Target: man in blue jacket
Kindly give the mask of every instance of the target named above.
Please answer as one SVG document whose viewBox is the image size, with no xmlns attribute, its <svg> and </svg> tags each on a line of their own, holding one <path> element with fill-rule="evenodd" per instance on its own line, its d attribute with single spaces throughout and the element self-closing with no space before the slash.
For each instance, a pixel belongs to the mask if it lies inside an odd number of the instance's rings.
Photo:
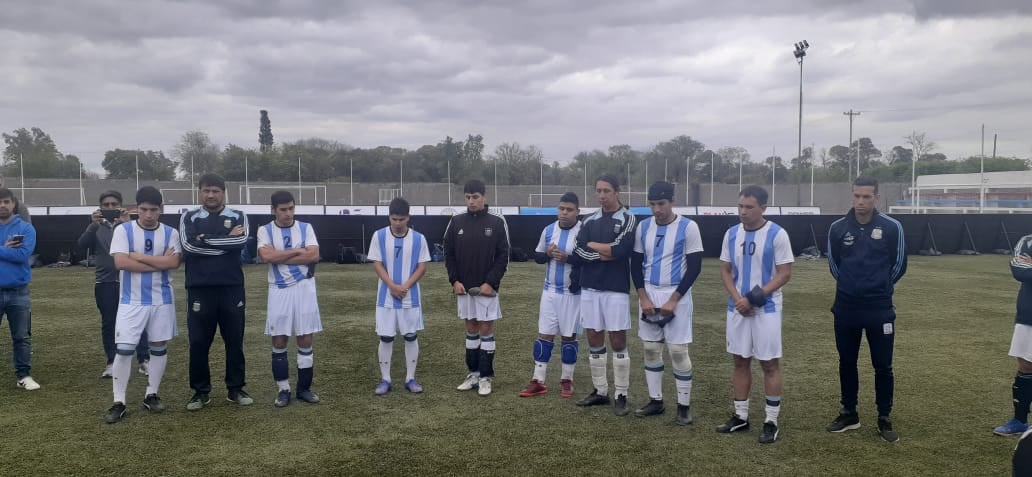
<svg viewBox="0 0 1032 477">
<path fill-rule="evenodd" d="M 876 403 L 878 412 L 878 433 L 885 441 L 894 442 L 900 438 L 893 428 L 889 416 L 892 408 L 894 380 L 892 364 L 896 317 L 893 302 L 894 285 L 907 271 L 907 259 L 903 229 L 900 223 L 875 209 L 878 199 L 878 181 L 872 178 L 860 177 L 854 181 L 852 189 L 852 208 L 845 216 L 832 224 L 829 231 L 828 255 L 830 271 L 837 281 L 836 297 L 833 307 L 835 336 L 839 359 L 839 372 L 842 408 L 839 415 L 828 427 L 827 431 L 837 433 L 859 428 L 860 424 L 857 408 L 859 384 L 857 364 L 862 335 L 866 332 L 875 374 Z"/>
<path fill-rule="evenodd" d="M 1027 420 L 1032 399 L 1032 235 L 1027 235 L 1021 239 L 1015 247 L 1010 265 L 1013 277 L 1021 283 L 1018 295 L 1015 323 L 1009 354 L 1017 359 L 1017 371 L 1012 388 L 1014 414 L 1011 420 L 994 429 L 995 434 L 1004 436 L 1019 435 L 1028 430 Z"/>
<path fill-rule="evenodd" d="M 5 243 L 0 249 L 0 317 L 6 315 L 12 338 L 12 352 L 18 387 L 28 390 L 35 390 L 41 387 L 30 375 L 31 345 L 31 320 L 30 297 L 28 285 L 31 280 L 30 257 L 36 245 L 36 234 L 34 228 L 19 217 L 15 211 L 17 203 L 11 190 L 0 186 L 0 238 Z"/>
</svg>

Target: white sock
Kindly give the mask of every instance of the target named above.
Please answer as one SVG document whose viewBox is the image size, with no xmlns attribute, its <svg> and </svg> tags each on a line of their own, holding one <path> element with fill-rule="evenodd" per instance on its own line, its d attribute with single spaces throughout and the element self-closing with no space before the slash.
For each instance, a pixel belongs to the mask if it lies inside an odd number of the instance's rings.
<svg viewBox="0 0 1032 477">
<path fill-rule="evenodd" d="M 533 379 L 541 383 L 545 382 L 548 363 L 546 362 L 539 362 L 535 361 L 535 365 L 533 373 Z"/>
<path fill-rule="evenodd" d="M 414 379 L 419 353 L 419 345 L 418 340 L 405 341 L 406 376 L 406 382 Z"/>
<path fill-rule="evenodd" d="M 289 378 L 288 380 L 276 381 L 277 386 L 279 391 L 290 391 L 291 387 L 290 389 Z"/>
<path fill-rule="evenodd" d="M 604 351 L 600 353 L 591 352 L 589 355 L 589 365 L 593 384 L 598 395 L 603 396 L 608 396 L 608 390 L 607 367 L 606 353 Z"/>
<path fill-rule="evenodd" d="M 378 352 L 380 371 L 381 369 L 381 379 L 389 382 L 391 381 L 390 372 L 393 349 L 393 343 L 380 341 Z"/>
<path fill-rule="evenodd" d="M 657 400 L 663 400 L 662 391 L 663 371 L 654 371 L 646 369 L 645 374 L 650 399 Z"/>
<path fill-rule="evenodd" d="M 781 401 L 780 396 L 766 396 L 766 407 L 765 405 L 766 417 L 765 422 L 770 422 L 777 425 L 777 420 L 779 416 L 781 405 Z"/>
<path fill-rule="evenodd" d="M 162 355 L 151 355 L 149 367 L 148 385 L 146 391 L 146 395 L 157 394 L 166 368 L 168 357 L 166 353 Z"/>
<path fill-rule="evenodd" d="M 129 355 L 116 354 L 112 367 L 112 381 L 114 402 L 126 403 L 126 393 L 128 385 L 128 381 L 131 375 L 133 357 Z"/>
<path fill-rule="evenodd" d="M 561 366 L 561 380 L 572 380 L 574 375 L 575 364 L 569 364 L 563 363 Z"/>
<path fill-rule="evenodd" d="M 618 351 L 614 351 L 613 356 L 614 382 L 615 393 L 617 397 L 622 395 L 627 397 L 629 385 L 629 379 L 631 363 L 627 350 Z"/>
<path fill-rule="evenodd" d="M 748 420 L 749 406 L 749 400 L 747 399 L 742 401 L 734 400 L 734 404 L 735 412 L 738 417 L 743 420 Z"/>
<path fill-rule="evenodd" d="M 679 405 L 689 406 L 690 404 L 693 381 L 692 379 L 681 379 L 675 374 L 675 380 L 677 395 L 677 401 Z"/>
</svg>

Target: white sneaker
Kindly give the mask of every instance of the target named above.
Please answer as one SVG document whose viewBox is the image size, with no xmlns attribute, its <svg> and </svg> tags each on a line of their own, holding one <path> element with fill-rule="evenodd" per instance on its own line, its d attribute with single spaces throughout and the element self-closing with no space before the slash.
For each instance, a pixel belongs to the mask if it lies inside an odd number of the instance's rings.
<svg viewBox="0 0 1032 477">
<path fill-rule="evenodd" d="M 466 375 L 464 381 L 456 388 L 460 391 L 468 391 L 474 388 L 478 387 L 480 379 L 478 374 L 470 373 Z"/>
<path fill-rule="evenodd" d="M 41 386 L 30 376 L 26 376 L 18 380 L 17 385 L 19 387 L 29 391 L 34 390 L 40 389 Z"/>
<path fill-rule="evenodd" d="M 491 386 L 492 384 L 492 378 L 487 377 L 485 378 L 479 378 L 478 387 L 478 394 L 481 396 L 487 396 L 491 394 L 492 390 Z"/>
<path fill-rule="evenodd" d="M 112 365 L 108 364 L 105 368 L 100 377 L 105 379 L 114 377 L 113 376 L 112 371 Z"/>
<path fill-rule="evenodd" d="M 139 373 L 145 376 L 149 376 L 149 360 L 144 360 L 146 361 L 140 362 L 138 370 Z"/>
</svg>

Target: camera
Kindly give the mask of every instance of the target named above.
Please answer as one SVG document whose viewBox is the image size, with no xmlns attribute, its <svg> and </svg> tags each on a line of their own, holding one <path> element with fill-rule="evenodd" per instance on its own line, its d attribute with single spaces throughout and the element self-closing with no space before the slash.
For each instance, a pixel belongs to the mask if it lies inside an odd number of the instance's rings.
<svg viewBox="0 0 1032 477">
<path fill-rule="evenodd" d="M 100 211 L 103 218 L 109 221 L 113 221 L 118 219 L 121 215 L 121 209 L 101 209 Z"/>
</svg>

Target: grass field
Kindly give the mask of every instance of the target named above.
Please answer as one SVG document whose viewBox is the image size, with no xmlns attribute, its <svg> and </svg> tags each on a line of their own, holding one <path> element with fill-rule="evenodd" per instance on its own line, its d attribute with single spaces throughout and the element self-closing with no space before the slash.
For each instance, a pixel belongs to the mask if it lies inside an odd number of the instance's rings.
<svg viewBox="0 0 1032 477">
<path fill-rule="evenodd" d="M 753 432 L 721 436 L 713 430 L 729 416 L 731 360 L 724 350 L 724 299 L 716 260 L 707 259 L 695 290 L 693 427 L 673 425 L 674 383 L 666 377 L 667 415 L 646 419 L 613 416 L 609 408 L 583 409 L 558 396 L 558 352 L 547 379 L 552 392 L 536 398 L 517 398 L 517 392 L 529 380 L 543 267 L 530 263 L 514 263 L 502 284 L 503 320 L 499 323 L 494 394 L 486 398 L 454 390 L 464 376 L 463 333 L 441 264 L 432 264 L 424 282 L 426 330 L 421 334 L 422 353 L 418 375 L 427 392 L 418 396 L 401 391 L 400 380 L 404 374 L 400 339 L 395 347 L 395 391 L 385 397 L 372 396 L 379 377 L 372 317 L 375 276 L 369 265 L 324 265 L 319 268 L 318 284 L 325 331 L 315 340 L 315 390 L 324 400 L 319 406 L 295 402 L 285 409 L 274 409 L 268 338 L 263 336 L 266 293 L 265 266 L 246 267 L 249 311 L 246 346 L 249 389 L 257 404 L 245 409 L 224 401 L 222 340 L 213 345 L 213 404 L 199 412 L 186 412 L 188 356 L 181 271 L 176 276 L 180 336 L 169 344 L 169 367 L 160 393 L 170 409 L 154 416 L 140 409 L 147 378 L 135 373 L 129 388 L 129 418 L 113 426 L 101 420 L 111 401 L 111 381 L 98 379 L 104 363 L 92 290 L 92 268 L 36 269 L 32 288 L 34 325 L 33 375 L 44 387 L 31 393 L 16 388 L 12 372 L 0 390 L 2 475 L 462 475 L 750 475 L 1008 475 L 1014 440 L 992 436 L 991 429 L 1009 417 L 1014 360 L 1007 356 L 1017 287 L 1002 256 L 914 257 L 897 293 L 896 390 L 894 422 L 903 439 L 891 445 L 876 437 L 872 371 L 865 345 L 861 357 L 861 429 L 836 436 L 823 430 L 838 411 L 837 359 L 829 311 L 835 287 L 823 260 L 798 262 L 785 293 L 784 398 L 779 442 L 765 447 L 756 442 L 762 408 L 761 378 L 756 366 L 752 400 Z M 647 401 L 640 343 L 633 338 L 630 404 L 635 409 Z M 591 390 L 584 344 L 575 379 L 578 398 Z M 9 335 L 0 336 L 0 358 L 11 373 Z"/>
</svg>

